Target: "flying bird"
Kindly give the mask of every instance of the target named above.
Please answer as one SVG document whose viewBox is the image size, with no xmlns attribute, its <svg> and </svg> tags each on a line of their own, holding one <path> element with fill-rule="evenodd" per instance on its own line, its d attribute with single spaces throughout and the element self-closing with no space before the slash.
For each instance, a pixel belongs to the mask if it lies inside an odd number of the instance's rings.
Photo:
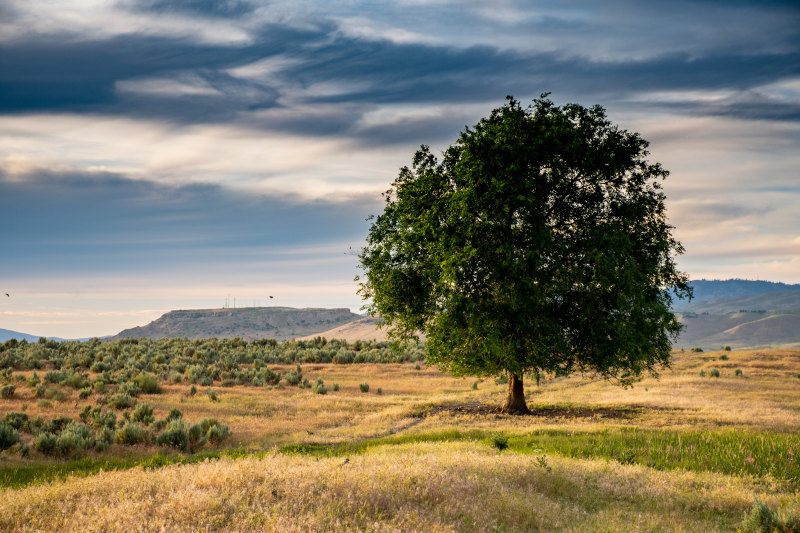
<svg viewBox="0 0 800 533">
<path fill-rule="evenodd" d="M 10 294 L 9 293 L 5 293 L 6 296 L 9 297 L 10 297 Z"/>
<path fill-rule="evenodd" d="M 275 297 L 271 295 L 270 294 L 269 298 L 272 299 Z"/>
</svg>

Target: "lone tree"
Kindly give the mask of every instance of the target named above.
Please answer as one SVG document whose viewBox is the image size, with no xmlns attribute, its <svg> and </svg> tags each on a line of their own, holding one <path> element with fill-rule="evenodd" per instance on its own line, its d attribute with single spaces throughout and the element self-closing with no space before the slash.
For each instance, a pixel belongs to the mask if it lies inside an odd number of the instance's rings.
<svg viewBox="0 0 800 533">
<path fill-rule="evenodd" d="M 672 256 L 684 252 L 666 220 L 660 181 L 669 174 L 659 164 L 646 162 L 648 141 L 610 124 L 602 107 L 556 106 L 544 94 L 525 109 L 512 97 L 471 129 L 466 128 L 455 143 L 446 150 L 440 163 L 425 145 L 415 153 L 412 168 L 404 167 L 385 196 L 385 211 L 374 220 L 359 258 L 362 271 L 359 293 L 368 301 L 364 309 L 383 318 L 394 338 L 409 339 L 422 331 L 427 337 L 427 361 L 459 375 L 509 375 L 507 400 L 502 410 L 512 413 L 527 413 L 522 376 L 565 375 L 576 371 L 594 373 L 628 386 L 644 372 L 668 365 L 671 342 L 682 328 L 670 309 L 673 297 L 692 297 L 687 276 L 677 270 Z"/>
</svg>

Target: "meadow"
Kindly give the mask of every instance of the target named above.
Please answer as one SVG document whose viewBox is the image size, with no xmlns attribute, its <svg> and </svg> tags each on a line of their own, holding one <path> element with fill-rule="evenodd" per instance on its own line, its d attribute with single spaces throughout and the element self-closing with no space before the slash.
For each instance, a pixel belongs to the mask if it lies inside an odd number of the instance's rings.
<svg viewBox="0 0 800 533">
<path fill-rule="evenodd" d="M 800 350 L 674 352 L 672 367 L 627 389 L 585 375 L 525 383 L 531 416 L 508 416 L 497 411 L 506 391 L 502 380 L 449 376 L 407 354 L 394 363 L 309 362 L 310 352 L 285 362 L 262 363 L 242 357 L 234 369 L 213 361 L 206 365 L 221 372 L 210 380 L 187 365 L 177 380 L 173 360 L 150 350 L 127 370 L 102 354 L 109 367 L 90 369 L 96 360 L 81 360 L 83 367 L 41 359 L 39 369 L 24 368 L 25 350 L 15 352 L 17 366 L 4 369 L 4 381 L 15 389 L 0 401 L 7 428 L 16 419 L 18 441 L 0 454 L 0 531 L 337 531 L 736 531 L 796 531 L 800 496 Z M 32 444 L 44 426 L 34 420 L 63 428 L 84 425 L 93 431 L 94 445 L 42 452 Z M 160 437 L 170 429 L 179 435 L 176 409 L 186 433 L 210 419 L 229 430 L 222 439 L 198 433 L 192 442 Z M 115 436 L 134 423 L 151 434 L 139 443 L 128 443 Z M 277 377 L 259 384 L 220 373 L 247 377 L 256 365 Z M 134 404 L 127 407 L 111 407 L 119 389 L 126 389 Z M 108 442 L 98 446 L 100 432 L 115 432 Z M 114 427 L 104 426 L 107 411 L 115 414 Z M 383 350 L 385 346 L 360 346 L 354 351 Z M 148 377 L 156 377 L 157 388 L 148 393 Z M 26 415 L 29 426 L 19 423 L 19 415 Z"/>
</svg>

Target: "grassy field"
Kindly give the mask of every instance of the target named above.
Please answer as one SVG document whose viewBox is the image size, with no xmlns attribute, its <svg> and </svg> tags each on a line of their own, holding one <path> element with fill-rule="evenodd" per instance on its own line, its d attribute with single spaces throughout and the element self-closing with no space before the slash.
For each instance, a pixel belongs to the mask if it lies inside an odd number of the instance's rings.
<svg viewBox="0 0 800 533">
<path fill-rule="evenodd" d="M 506 388 L 492 379 L 455 378 L 416 363 L 361 365 L 307 364 L 301 370 L 312 384 L 322 378 L 328 393 L 316 394 L 311 388 L 213 387 L 216 402 L 201 388 L 192 396 L 188 384 L 162 384 L 163 392 L 138 397 L 153 407 L 155 418 L 162 419 L 175 407 L 190 421 L 213 417 L 229 425 L 233 436 L 219 444 L 201 446 L 192 454 L 154 445 L 120 446 L 55 458 L 32 451 L 24 457 L 16 445 L 0 454 L 0 531 L 154 531 L 612 531 L 710 531 L 757 530 L 744 522 L 759 501 L 763 505 L 749 521 L 765 520 L 769 508 L 792 531 L 791 516 L 800 503 L 800 351 L 763 350 L 703 353 L 675 352 L 673 367 L 626 390 L 581 375 L 526 385 L 533 416 L 517 417 L 497 413 Z M 0 413 L 23 412 L 29 416 L 77 418 L 85 405 L 93 405 L 93 398 L 79 399 L 77 391 L 64 386 L 53 402 L 35 398 L 33 389 L 21 384 L 11 398 L 0 399 Z M 279 373 L 295 367 L 271 365 Z"/>
</svg>

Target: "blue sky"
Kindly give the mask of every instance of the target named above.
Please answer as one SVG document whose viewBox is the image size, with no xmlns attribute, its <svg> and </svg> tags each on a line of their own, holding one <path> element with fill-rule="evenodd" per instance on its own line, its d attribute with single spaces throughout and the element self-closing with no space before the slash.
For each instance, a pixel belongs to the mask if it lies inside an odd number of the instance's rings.
<svg viewBox="0 0 800 533">
<path fill-rule="evenodd" d="M 421 143 L 440 151 L 510 94 L 525 102 L 548 90 L 554 102 L 605 106 L 611 120 L 651 141 L 651 158 L 672 172 L 665 184 L 670 220 L 687 251 L 678 264 L 694 278 L 748 278 L 800 283 L 800 9 L 796 2 L 701 1 L 697 2 L 576 1 L 560 2 L 408 0 L 389 3 L 349 1 L 149 0 L 6 0 L 0 7 L 0 290 L 0 327 L 46 336 L 77 337 L 109 334 L 150 321 L 169 309 L 233 305 L 274 305 L 360 308 L 355 290 L 356 256 L 369 227 L 364 218 L 381 210 L 381 196 Z"/>
</svg>

